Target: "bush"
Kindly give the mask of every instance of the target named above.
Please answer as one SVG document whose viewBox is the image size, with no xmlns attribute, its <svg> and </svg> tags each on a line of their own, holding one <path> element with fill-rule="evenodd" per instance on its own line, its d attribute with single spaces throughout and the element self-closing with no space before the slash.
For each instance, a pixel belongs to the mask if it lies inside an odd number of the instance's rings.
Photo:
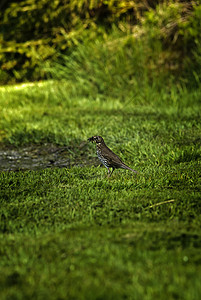
<svg viewBox="0 0 201 300">
<path fill-rule="evenodd" d="M 12 3 L 0 16 L 1 27 L 2 29 L 0 36 L 1 45 L 0 52 L 1 69 L 13 76 L 18 81 L 39 79 L 45 77 L 42 66 L 44 61 L 57 59 L 59 53 L 65 51 L 70 51 L 89 33 L 88 29 L 92 28 L 91 32 L 91 39 L 94 39 L 99 34 L 103 35 L 105 30 L 101 27 L 110 27 L 110 24 L 117 21 L 131 9 L 133 11 L 137 10 L 137 4 L 133 5 L 128 1 L 117 1 L 115 6 L 112 0 L 108 1 L 103 1 L 65 0 L 43 0 L 39 1 L 35 0 L 25 0 L 21 2 Z"/>
<path fill-rule="evenodd" d="M 192 82 L 200 80 L 200 76 L 201 62 L 200 56 L 201 44 L 201 34 L 200 30 L 201 26 L 201 5 L 199 5 L 193 1 L 185 1 L 181 2 L 177 1 L 170 1 L 157 5 L 155 9 L 151 9 L 147 12 L 146 12 L 142 22 L 143 27 L 149 40 L 150 47 L 155 51 L 158 44 L 161 48 L 158 52 L 159 56 L 154 63 L 154 67 L 169 71 L 187 83 L 187 81 L 192 84 Z"/>
</svg>

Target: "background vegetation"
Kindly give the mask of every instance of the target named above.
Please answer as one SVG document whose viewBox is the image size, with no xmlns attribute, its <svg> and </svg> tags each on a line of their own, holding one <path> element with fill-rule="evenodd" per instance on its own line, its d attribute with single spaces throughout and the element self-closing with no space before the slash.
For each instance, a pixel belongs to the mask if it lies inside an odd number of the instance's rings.
<svg viewBox="0 0 201 300">
<path fill-rule="evenodd" d="M 144 53 L 144 65 L 151 80 L 153 73 L 171 75 L 185 82 L 193 81 L 200 82 L 201 56 L 200 36 L 201 16 L 201 6 L 200 1 L 120 1 L 111 1 L 59 0 L 43 0 L 39 2 L 35 0 L 11 1 L 1 3 L 0 26 L 0 54 L 1 70 L 0 79 L 2 83 L 31 80 L 36 80 L 47 77 L 48 73 L 45 67 L 47 62 L 51 63 L 57 61 L 61 53 L 69 56 L 81 45 L 90 43 L 94 45 L 98 42 L 109 48 L 108 39 L 110 43 L 110 54 L 115 55 L 117 46 L 123 53 L 125 44 L 130 43 L 130 51 L 138 51 L 139 43 Z M 132 55 L 128 59 L 128 63 L 132 62 Z M 113 33 L 114 25 L 116 29 L 115 38 Z"/>
</svg>

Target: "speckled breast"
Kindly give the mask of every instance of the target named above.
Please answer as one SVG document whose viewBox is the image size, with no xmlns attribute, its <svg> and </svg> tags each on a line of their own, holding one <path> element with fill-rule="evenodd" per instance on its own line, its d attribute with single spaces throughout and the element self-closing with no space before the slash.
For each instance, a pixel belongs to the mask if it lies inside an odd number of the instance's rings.
<svg viewBox="0 0 201 300">
<path fill-rule="evenodd" d="M 105 159 L 101 153 L 100 149 L 97 147 L 97 154 L 99 159 L 103 165 L 107 168 L 109 167 L 107 160 Z"/>
</svg>

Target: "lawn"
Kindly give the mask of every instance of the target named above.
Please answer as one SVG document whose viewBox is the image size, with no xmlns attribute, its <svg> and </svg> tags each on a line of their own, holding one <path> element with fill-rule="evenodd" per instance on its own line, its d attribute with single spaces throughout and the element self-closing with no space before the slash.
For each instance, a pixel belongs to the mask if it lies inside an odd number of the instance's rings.
<svg viewBox="0 0 201 300">
<path fill-rule="evenodd" d="M 23 149 L 29 145 L 55 145 L 66 148 L 71 168 L 58 167 L 10 171 L 0 171 L 0 296 L 1 300 L 26 299 L 131 299 L 137 300 L 160 299 L 179 299 L 192 300 L 201 298 L 201 193 L 201 154 L 200 89 L 190 90 L 174 86 L 170 88 L 158 89 L 150 86 L 131 97 L 91 97 L 81 96 L 74 90 L 69 82 L 50 82 L 24 86 L 0 87 L 0 139 L 1 147 L 5 152 L 9 149 Z M 128 165 L 140 173 L 136 175 L 126 170 L 115 170 L 111 178 L 107 178 L 107 169 L 99 166 L 94 145 L 87 142 L 87 138 L 97 134 L 103 136 L 107 145 Z"/>
</svg>

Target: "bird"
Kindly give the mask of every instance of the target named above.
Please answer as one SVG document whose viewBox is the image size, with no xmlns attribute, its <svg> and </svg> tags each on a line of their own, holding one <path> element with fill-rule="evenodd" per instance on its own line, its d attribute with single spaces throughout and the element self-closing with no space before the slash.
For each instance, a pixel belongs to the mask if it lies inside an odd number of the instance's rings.
<svg viewBox="0 0 201 300">
<path fill-rule="evenodd" d="M 100 136 L 93 136 L 89 138 L 88 137 L 88 141 L 93 142 L 91 143 L 96 143 L 96 148 L 98 157 L 102 164 L 107 168 L 108 172 L 108 177 L 110 177 L 115 169 L 116 169 L 120 168 L 129 170 L 135 173 L 139 173 L 129 167 L 124 163 L 122 161 L 112 150 L 107 147 L 105 143 L 103 138 Z M 112 171 L 109 169 L 112 168 Z"/>
</svg>

